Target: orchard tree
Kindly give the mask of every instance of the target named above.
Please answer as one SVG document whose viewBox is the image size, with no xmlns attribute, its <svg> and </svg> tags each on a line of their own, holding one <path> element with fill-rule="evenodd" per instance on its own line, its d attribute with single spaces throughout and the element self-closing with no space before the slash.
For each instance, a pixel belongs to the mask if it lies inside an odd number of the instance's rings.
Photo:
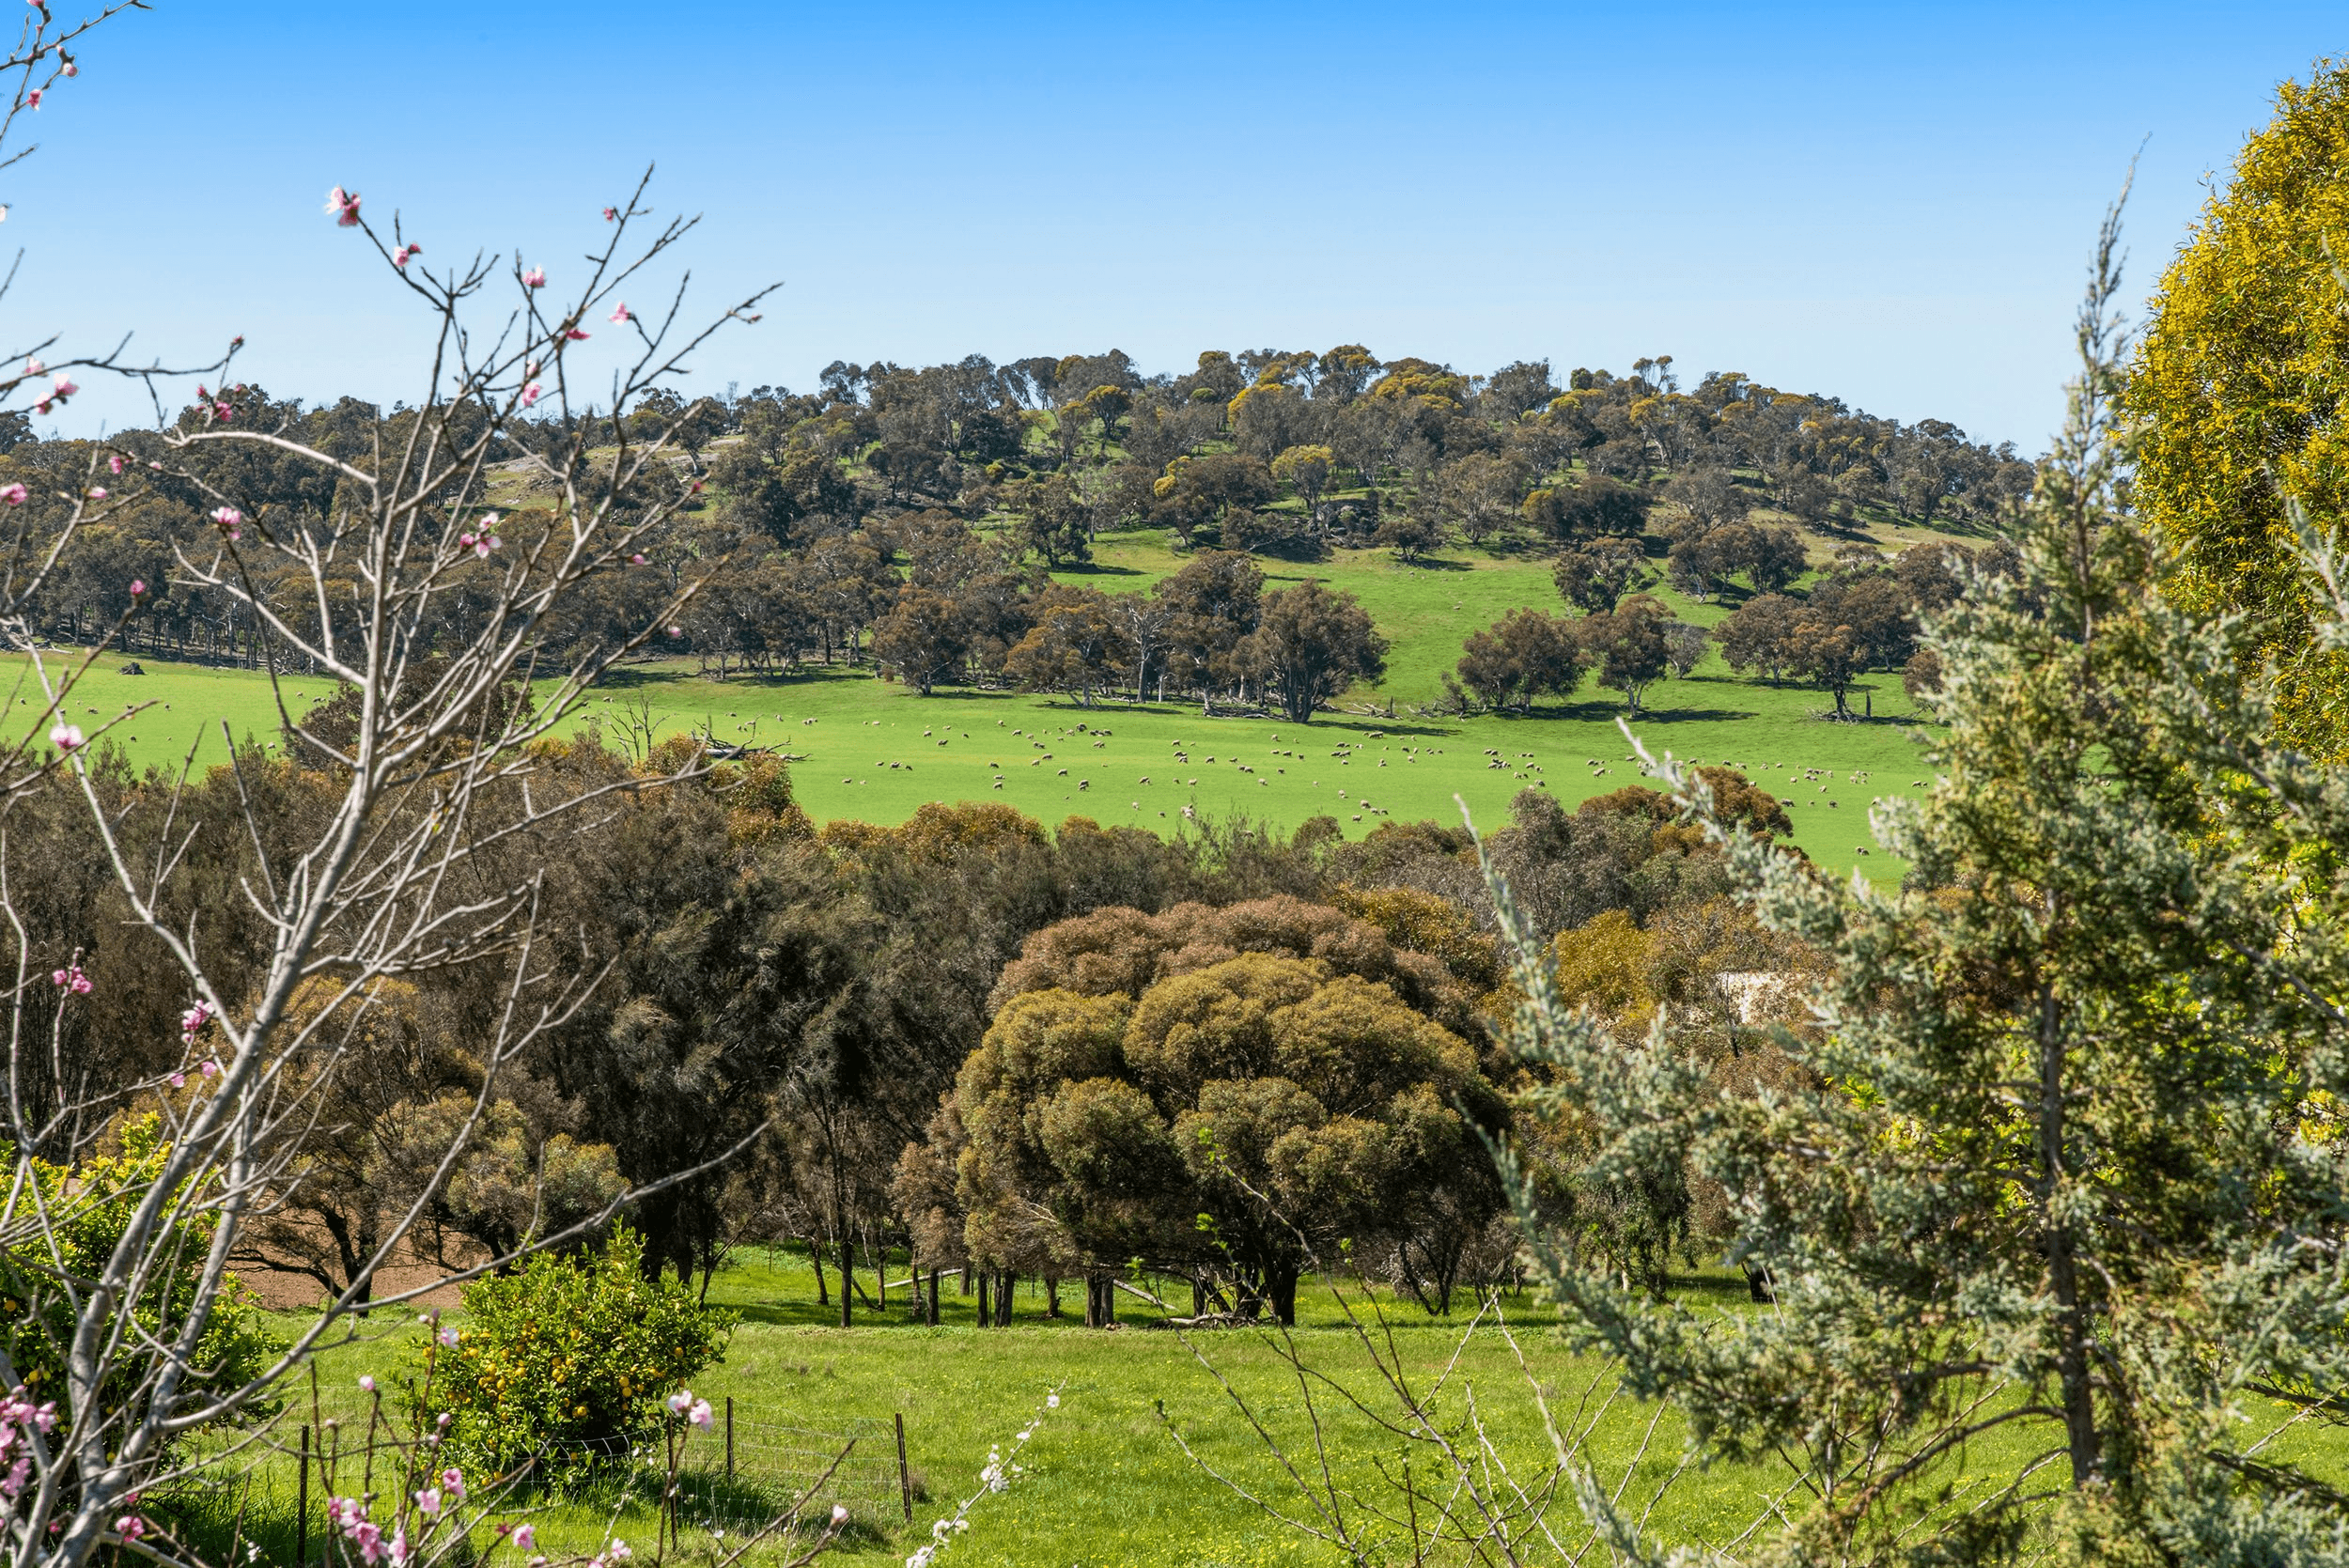
<svg viewBox="0 0 2349 1568">
<path fill-rule="evenodd" d="M 1278 696 L 1284 713 L 1292 723 L 1309 723 L 1315 709 L 1360 681 L 1376 682 L 1384 676 L 1388 644 L 1351 593 L 1329 591 L 1314 579 L 1264 597 L 1257 627 L 1246 641 L 1245 653 Z"/>
</svg>

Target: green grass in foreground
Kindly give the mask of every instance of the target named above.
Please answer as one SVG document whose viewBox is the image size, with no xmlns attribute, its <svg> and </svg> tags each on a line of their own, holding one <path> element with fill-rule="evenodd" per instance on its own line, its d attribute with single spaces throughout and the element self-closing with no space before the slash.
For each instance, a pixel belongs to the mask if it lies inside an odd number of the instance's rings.
<svg viewBox="0 0 2349 1568">
<path fill-rule="evenodd" d="M 1312 574 L 1359 596 L 1392 644 L 1385 685 L 1353 694 L 1352 705 L 1395 701 L 1397 718 L 1326 713 L 1305 727 L 1260 719 L 1202 718 L 1193 705 L 1104 702 L 1088 710 L 1068 698 L 944 689 L 927 699 L 863 672 L 819 670 L 776 678 L 702 679 L 684 660 L 628 667 L 589 694 L 583 718 L 607 720 L 646 704 L 665 735 L 707 725 L 718 739 L 780 746 L 793 755 L 798 798 L 817 820 L 902 821 L 926 801 L 1001 800 L 1051 826 L 1073 815 L 1172 832 L 1191 814 L 1220 818 L 1239 813 L 1284 829 L 1327 813 L 1356 837 L 1385 821 L 1458 821 L 1457 795 L 1485 827 L 1501 823 L 1517 790 L 1538 784 L 1568 805 L 1639 780 L 1618 726 L 1621 701 L 1587 683 L 1575 702 L 1521 718 L 1413 719 L 1409 707 L 1434 699 L 1467 634 L 1519 606 L 1559 607 L 1544 559 L 1470 554 L 1408 567 L 1367 550 L 1305 567 L 1267 561 L 1271 587 Z M 1829 699 L 1816 691 L 1736 678 L 1712 657 L 1687 679 L 1657 683 L 1634 728 L 1651 751 L 1741 767 L 1791 802 L 1797 841 L 1823 867 L 1892 878 L 1902 866 L 1875 850 L 1865 818 L 1871 799 L 1909 792 L 1920 774 L 1910 708 L 1894 675 L 1872 674 L 1850 700 L 1875 706 L 1873 722 L 1828 722 Z M 88 730 L 132 704 L 148 705 L 110 734 L 137 765 L 176 768 L 193 750 L 200 765 L 225 758 L 221 733 L 275 738 L 275 701 L 262 675 L 142 660 L 148 675 L 125 675 L 111 654 L 95 663 L 68 715 Z M 1059 575 L 1121 592 L 1145 587 L 1177 564 L 1157 533 L 1107 537 L 1093 567 Z M 323 678 L 284 677 L 285 701 L 296 712 L 330 694 Z M 1728 610 L 1665 598 L 1684 618 L 1709 625 Z M 7 694 L 29 714 L 41 705 L 22 685 Z"/>
<path fill-rule="evenodd" d="M 901 1524 L 894 1498 L 857 1505 L 853 1529 L 831 1560 L 868 1567 L 901 1560 L 957 1499 L 973 1492 L 988 1452 L 1031 1423 L 1050 1389 L 1062 1397 L 1019 1457 L 1029 1473 L 972 1510 L 971 1529 L 941 1562 L 1015 1568 L 1248 1568 L 1333 1563 L 1334 1554 L 1282 1528 L 1184 1457 L 1160 1420 L 1160 1409 L 1216 1471 L 1295 1515 L 1309 1508 L 1207 1369 L 1175 1335 L 1143 1327 L 1156 1313 L 1125 1297 L 1119 1331 L 1092 1333 L 1072 1321 L 1050 1322 L 1032 1284 L 1017 1297 L 1019 1323 L 1007 1331 L 972 1327 L 972 1298 L 948 1294 L 942 1327 L 912 1325 L 900 1294 L 885 1315 L 859 1306 L 857 1327 L 834 1327 L 836 1309 L 818 1308 L 802 1257 L 752 1252 L 719 1275 L 709 1297 L 744 1314 L 723 1362 L 694 1380 L 695 1391 L 722 1405 L 731 1395 L 739 1427 L 789 1422 L 818 1430 L 903 1414 L 918 1494 L 911 1530 Z M 1501 1452 L 1530 1480 L 1542 1474 L 1548 1451 L 1527 1379 L 1537 1381 L 1563 1423 L 1579 1407 L 1593 1425 L 1592 1452 L 1610 1489 L 1632 1467 L 1625 1499 L 1642 1508 L 1681 1462 L 1683 1430 L 1674 1419 L 1610 1393 L 1612 1376 L 1601 1361 L 1567 1352 L 1535 1301 L 1503 1300 L 1527 1367 L 1489 1326 L 1470 1340 L 1437 1403 L 1445 1419 L 1464 1420 L 1470 1397 Z M 1240 1331 L 1195 1335 L 1193 1343 L 1312 1479 L 1313 1432 L 1296 1377 L 1263 1333 Z M 1679 1474 L 1648 1520 L 1669 1542 L 1725 1544 L 1754 1519 L 1782 1479 L 1776 1471 L 1718 1465 Z M 1325 1285 L 1302 1293 L 1298 1338 L 1305 1359 L 1387 1416 L 1396 1410 Z M 1405 1446 L 1323 1389 L 1324 1433 L 1341 1481 L 1375 1492 L 1379 1465 L 1392 1474 Z M 542 1543 L 562 1549 L 594 1547 L 607 1529 L 642 1546 L 654 1538 L 654 1514 L 641 1500 L 622 1507 L 550 1504 L 535 1514 Z M 1379 1291 L 1399 1357 L 1424 1389 L 1456 1355 L 1465 1315 L 1439 1322 Z M 335 1350 L 321 1359 L 332 1407 L 357 1412 L 356 1375 L 411 1365 L 421 1330 L 404 1315 L 378 1343 Z M 1970 1446 L 1967 1469 L 1985 1482 L 2010 1474 L 2035 1452 L 2031 1434 L 2002 1428 Z M 274 1507 L 247 1509 L 247 1529 L 275 1553 L 290 1547 L 288 1463 L 269 1461 Z M 2268 1451 L 2338 1479 L 2349 1454 L 2326 1428 L 2289 1432 Z M 1677 1281 L 1679 1298 L 1698 1311 L 1748 1312 L 1742 1281 L 1723 1270 Z M 1579 1517 L 1562 1496 L 1555 1515 L 1562 1529 Z M 2263 1423 L 2279 1418 L 2265 1407 L 2247 1414 Z M 212 1508 L 238 1492 L 215 1488 Z"/>
</svg>

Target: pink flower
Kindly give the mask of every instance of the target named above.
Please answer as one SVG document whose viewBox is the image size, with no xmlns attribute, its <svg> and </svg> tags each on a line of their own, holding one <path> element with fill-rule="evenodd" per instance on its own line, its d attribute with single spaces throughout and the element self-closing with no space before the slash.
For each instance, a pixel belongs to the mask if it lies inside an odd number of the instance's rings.
<svg viewBox="0 0 2349 1568">
<path fill-rule="evenodd" d="M 614 1538 L 611 1544 L 607 1554 L 610 1560 L 615 1563 L 625 1561 L 632 1557 L 632 1551 L 624 1540 Z"/>
<path fill-rule="evenodd" d="M 647 557 L 640 551 L 630 556 L 630 564 L 638 566 L 647 565 Z"/>
<path fill-rule="evenodd" d="M 200 1066 L 200 1071 L 203 1077 L 209 1079 L 218 1076 L 223 1071 L 218 1062 L 213 1059 L 207 1059 Z"/>
<path fill-rule="evenodd" d="M 532 1549 L 535 1544 L 535 1527 L 527 1523 L 523 1523 L 513 1528 L 510 1538 L 518 1549 L 527 1552 Z"/>
<path fill-rule="evenodd" d="M 388 1545 L 387 1554 L 395 1568 L 403 1568 L 409 1560 L 409 1546 L 405 1537 L 404 1528 L 396 1528 L 394 1537 Z"/>
<path fill-rule="evenodd" d="M 398 246 L 393 254 L 393 262 L 396 268 L 404 270 L 410 258 L 421 252 L 421 245 L 412 243 Z"/>
<path fill-rule="evenodd" d="M 520 396 L 520 405 L 525 408 L 535 405 L 542 394 L 542 388 L 539 382 L 531 380 L 523 388 Z"/>
<path fill-rule="evenodd" d="M 43 96 L 43 89 L 38 88 L 29 89 L 26 99 L 28 107 L 36 111 L 40 108 Z"/>
<path fill-rule="evenodd" d="M 540 362 L 535 359 L 531 359 L 525 363 L 522 373 L 526 380 L 536 379 L 538 375 L 541 368 Z"/>
<path fill-rule="evenodd" d="M 119 454 L 109 456 L 108 464 L 110 473 L 118 476 L 124 470 L 125 465 L 124 460 Z"/>
<path fill-rule="evenodd" d="M 184 1073 L 175 1072 L 169 1076 L 169 1084 L 176 1089 L 184 1087 L 186 1080 Z"/>
<path fill-rule="evenodd" d="M 136 1541 L 148 1533 L 148 1528 L 143 1519 L 135 1514 L 127 1514 L 115 1521 L 115 1532 L 125 1542 Z"/>
<path fill-rule="evenodd" d="M 23 374 L 27 379 L 48 373 L 44 364 L 37 358 L 27 358 Z"/>
<path fill-rule="evenodd" d="M 436 1337 L 440 1344 L 446 1347 L 455 1347 L 459 1343 L 459 1336 L 455 1328 L 442 1328 Z"/>
<path fill-rule="evenodd" d="M 428 1517 L 438 1516 L 443 1501 L 442 1492 L 435 1488 L 426 1488 L 414 1493 L 414 1499 L 420 1512 Z"/>
<path fill-rule="evenodd" d="M 105 487 L 100 486 L 91 488 L 87 492 L 88 499 L 99 501 L 102 501 L 108 498 L 109 493 Z"/>
<path fill-rule="evenodd" d="M 23 505 L 28 498 L 28 491 L 22 483 L 11 483 L 4 487 L 0 487 L 0 500 L 10 505 Z"/>
<path fill-rule="evenodd" d="M 619 303 L 608 318 L 615 324 L 625 324 L 633 318 L 624 301 Z"/>
<path fill-rule="evenodd" d="M 602 210 L 602 215 L 605 221 L 610 222 L 616 221 L 618 214 L 617 209 L 607 205 Z"/>
<path fill-rule="evenodd" d="M 671 1413 L 684 1415 L 693 1402 L 693 1395 L 689 1389 L 669 1396 L 665 1403 Z"/>
<path fill-rule="evenodd" d="M 194 1034 L 203 1028 L 211 1017 L 208 1005 L 200 1001 L 182 1013 L 181 1024 L 184 1039 L 192 1040 Z"/>
<path fill-rule="evenodd" d="M 678 626 L 673 625 L 666 628 L 666 634 L 673 639 L 683 637 L 683 629 Z"/>
<path fill-rule="evenodd" d="M 451 1495 L 452 1500 L 461 1501 L 465 1494 L 462 1473 L 459 1468 L 451 1467 L 443 1471 L 440 1478 L 443 1488 Z"/>
<path fill-rule="evenodd" d="M 36 413 L 45 415 L 51 411 L 52 403 L 50 397 L 44 396 L 35 401 L 32 408 Z"/>
<path fill-rule="evenodd" d="M 372 1565 L 383 1557 L 381 1529 L 371 1522 L 362 1519 L 347 1530 L 350 1537 L 359 1548 L 363 1561 Z"/>
<path fill-rule="evenodd" d="M 142 580 L 134 579 L 130 585 L 130 592 L 134 598 L 144 596 L 147 590 L 147 586 Z"/>
<path fill-rule="evenodd" d="M 51 743 L 63 752 L 70 752 L 84 744 L 84 735 L 78 726 L 60 722 L 49 733 L 48 737 Z"/>
<path fill-rule="evenodd" d="M 78 64 L 70 57 L 64 57 L 60 70 L 60 74 L 68 78 L 72 78 L 78 76 Z"/>
<path fill-rule="evenodd" d="M 53 982 L 71 994 L 78 995 L 88 994 L 92 989 L 92 986 L 77 962 L 66 968 L 53 972 Z"/>
<path fill-rule="evenodd" d="M 687 1414 L 687 1420 L 693 1425 L 705 1431 L 710 1430 L 714 1421 L 712 1407 L 707 1400 L 696 1400 Z"/>
<path fill-rule="evenodd" d="M 68 374 L 61 372 L 54 376 L 53 382 L 53 396 L 59 399 L 67 398 L 79 392 L 78 385 L 72 381 Z"/>
<path fill-rule="evenodd" d="M 339 185 L 333 188 L 328 194 L 325 209 L 327 213 L 335 217 L 338 226 L 355 226 L 359 221 L 361 198 L 356 193 L 348 193 Z"/>
<path fill-rule="evenodd" d="M 533 289 L 542 287 L 546 282 L 546 275 L 543 268 L 534 267 L 524 271 L 521 275 L 521 281 L 525 287 Z"/>
<path fill-rule="evenodd" d="M 211 520 L 224 530 L 231 542 L 240 539 L 244 516 L 237 507 L 224 505 L 214 509 L 210 515 Z"/>
<path fill-rule="evenodd" d="M 588 332 L 574 325 L 566 330 L 565 335 L 567 339 L 573 341 L 580 341 L 588 339 L 591 335 Z"/>
<path fill-rule="evenodd" d="M 358 1380 L 358 1385 L 362 1390 L 372 1393 L 377 1389 L 376 1381 L 371 1374 L 363 1374 Z"/>
<path fill-rule="evenodd" d="M 224 401 L 216 403 L 213 411 L 216 418 L 222 422 L 227 422 L 232 420 L 234 416 L 234 411 L 231 405 Z"/>
</svg>

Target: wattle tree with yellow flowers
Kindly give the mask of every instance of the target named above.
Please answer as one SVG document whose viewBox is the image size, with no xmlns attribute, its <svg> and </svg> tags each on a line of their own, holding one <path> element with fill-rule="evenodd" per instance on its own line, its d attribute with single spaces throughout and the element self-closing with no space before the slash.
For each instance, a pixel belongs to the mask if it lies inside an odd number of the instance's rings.
<svg viewBox="0 0 2349 1568">
<path fill-rule="evenodd" d="M 2197 611 L 2242 611 L 2259 626 L 2258 655 L 2279 668 L 2275 719 L 2281 737 L 2336 759 L 2349 752 L 2349 654 L 2319 648 L 2311 635 L 2311 589 L 2294 554 L 2289 502 L 2298 501 L 2318 526 L 2339 540 L 2349 507 L 2349 437 L 2341 417 L 2349 383 L 2349 60 L 2327 60 L 2279 91 L 2274 120 L 2251 137 L 2160 284 L 2150 322 L 2126 381 L 2125 406 L 2144 422 L 2138 451 L 2136 505 L 2181 555 L 2170 592 Z"/>
</svg>

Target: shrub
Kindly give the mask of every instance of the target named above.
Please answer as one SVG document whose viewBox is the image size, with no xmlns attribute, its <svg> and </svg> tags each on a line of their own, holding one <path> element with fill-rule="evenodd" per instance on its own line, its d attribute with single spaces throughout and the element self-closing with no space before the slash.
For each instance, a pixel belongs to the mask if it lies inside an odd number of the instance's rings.
<svg viewBox="0 0 2349 1568">
<path fill-rule="evenodd" d="M 540 1252 L 512 1274 L 480 1280 L 463 1289 L 464 1321 L 449 1341 L 427 1345 L 422 1379 L 409 1385 L 420 1418 L 452 1415 L 447 1442 L 468 1467 L 502 1476 L 537 1453 L 544 1456 L 536 1480 L 560 1482 L 654 1429 L 662 1398 L 723 1354 L 737 1314 L 701 1307 L 680 1282 L 645 1278 L 641 1237 L 623 1225 L 600 1254 L 580 1257 Z"/>
<path fill-rule="evenodd" d="M 56 1254 L 51 1256 L 42 1241 L 0 1249 L 0 1342 L 35 1403 L 61 1395 L 65 1354 L 74 1332 L 74 1312 L 57 1278 L 86 1281 L 99 1275 L 170 1156 L 171 1146 L 161 1135 L 160 1119 L 151 1113 L 128 1119 L 119 1127 L 117 1151 L 68 1166 L 34 1159 L 27 1164 Z M 265 1331 L 249 1293 L 228 1275 L 189 1364 L 182 1394 L 234 1389 L 258 1374 L 276 1342 Z M 174 1203 L 177 1247 L 163 1250 L 175 1261 L 154 1274 L 131 1311 L 143 1335 L 166 1337 L 179 1331 L 194 1307 L 215 1222 L 209 1211 L 187 1203 L 184 1188 Z M 101 1412 L 116 1410 L 136 1395 L 146 1369 L 127 1359 L 100 1390 Z M 19 1214 L 33 1211 L 26 1196 L 16 1204 Z"/>
</svg>

